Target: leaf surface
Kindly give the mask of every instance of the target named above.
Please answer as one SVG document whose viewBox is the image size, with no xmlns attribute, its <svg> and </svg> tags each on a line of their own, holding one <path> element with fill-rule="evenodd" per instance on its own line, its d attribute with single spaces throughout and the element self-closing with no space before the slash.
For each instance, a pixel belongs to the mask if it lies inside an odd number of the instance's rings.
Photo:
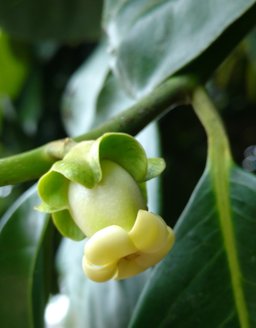
<svg viewBox="0 0 256 328">
<path fill-rule="evenodd" d="M 256 177 L 243 171 L 233 165 L 228 172 L 228 183 L 223 195 L 228 195 L 227 202 L 221 199 L 217 193 L 211 171 L 207 169 L 204 173 L 176 227 L 176 243 L 173 250 L 161 264 L 155 268 L 150 281 L 145 288 L 129 327 L 144 327 L 150 325 L 156 327 L 169 327 L 173 326 L 183 328 L 200 327 L 230 327 L 234 328 L 239 327 L 247 328 L 256 326 L 256 241 L 255 237 L 256 221 Z"/>
<path fill-rule="evenodd" d="M 64 126 L 68 134 L 73 137 L 89 131 L 95 124 L 95 120 L 98 115 L 96 115 L 97 107 L 97 98 L 104 84 L 106 76 L 108 72 L 108 59 L 106 51 L 106 45 L 103 41 L 94 51 L 90 57 L 79 67 L 71 77 L 68 83 L 62 99 L 62 110 Z"/>
<path fill-rule="evenodd" d="M 45 215 L 34 210 L 33 207 L 39 203 L 34 186 L 19 198 L 1 220 L 0 233 L 0 280 L 1 302 L 0 310 L 1 324 L 4 327 L 14 328 L 18 325 L 20 328 L 41 327 L 43 318 L 35 317 L 34 312 L 42 301 L 36 297 L 33 303 L 33 285 L 36 278 L 34 272 L 42 241 L 44 235 L 49 221 Z"/>
<path fill-rule="evenodd" d="M 184 67 L 207 50 L 222 35 L 224 31 L 241 17 L 251 8 L 256 5 L 254 0 L 245 0 L 229 1 L 224 4 L 222 0 L 195 1 L 191 0 L 162 0 L 158 1 L 150 0 L 115 1 L 110 0 L 106 2 L 104 13 L 104 23 L 109 39 L 111 49 L 113 69 L 128 92 L 132 94 L 143 95 L 149 92 L 157 85 Z M 222 47 L 225 47 L 225 42 L 217 46 L 216 57 L 220 60 L 218 52 L 222 53 Z M 233 33 L 233 37 L 237 37 L 237 43 L 241 38 L 239 30 L 242 26 L 236 26 L 237 33 Z M 254 17 L 247 18 L 252 27 L 255 22 Z M 229 51 L 235 46 L 231 44 Z M 207 63 L 207 57 L 203 61 Z"/>
</svg>

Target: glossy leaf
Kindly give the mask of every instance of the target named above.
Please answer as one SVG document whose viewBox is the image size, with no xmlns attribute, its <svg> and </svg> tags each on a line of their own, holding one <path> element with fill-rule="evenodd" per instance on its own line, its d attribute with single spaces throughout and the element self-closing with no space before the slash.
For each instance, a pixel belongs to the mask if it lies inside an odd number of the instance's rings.
<svg viewBox="0 0 256 328">
<path fill-rule="evenodd" d="M 1 302 L 0 312 L 1 324 L 4 327 L 16 328 L 18 324 L 19 328 L 42 327 L 43 319 L 42 314 L 44 308 L 38 309 L 38 303 L 42 308 L 42 298 L 33 300 L 33 288 L 36 277 L 35 270 L 40 249 L 49 222 L 46 215 L 35 211 L 33 208 L 39 201 L 34 187 L 20 197 L 8 212 L 3 217 L 1 221 L 0 232 L 0 280 Z M 41 314 L 41 317 L 35 315 L 35 311 Z M 43 294 L 37 294 L 37 297 L 41 296 Z M 40 288 L 43 288 L 42 283 Z"/>
<path fill-rule="evenodd" d="M 221 37 L 224 31 L 255 5 L 255 0 L 242 0 L 225 2 L 218 0 L 199 1 L 187 0 L 170 1 L 166 0 L 157 1 L 151 0 L 114 1 L 108 0 L 105 6 L 105 28 L 107 32 L 111 49 L 113 69 L 122 84 L 130 94 L 141 95 L 151 91 L 154 87 L 181 69 L 204 52 Z M 222 47 L 225 48 L 225 42 L 221 43 L 215 51 L 216 58 L 221 62 L 224 58 L 220 58 L 219 52 L 222 53 Z M 240 30 L 241 26 L 236 26 L 235 32 L 231 36 L 237 42 L 241 39 Z M 253 16 L 246 20 L 252 25 L 256 23 Z M 205 64 L 209 61 L 207 57 L 203 57 Z M 230 44 L 229 52 L 233 47 L 235 43 Z"/>
<path fill-rule="evenodd" d="M 141 297 L 130 326 L 138 328 L 147 326 L 162 327 L 219 327 L 256 327 L 256 314 L 255 310 L 256 300 L 256 241 L 255 237 L 256 221 L 256 177 L 233 166 L 229 172 L 229 183 L 226 190 L 229 195 L 228 202 L 229 212 L 224 204 L 225 200 L 218 202 L 211 172 L 206 170 L 194 192 L 176 227 L 176 243 L 172 251 L 168 256 L 155 270 Z"/>
<path fill-rule="evenodd" d="M 85 61 L 71 77 L 69 81 L 63 96 L 62 105 L 63 121 L 68 134 L 73 137 L 77 136 L 90 130 L 95 123 L 97 98 L 104 84 L 106 76 L 109 70 L 108 65 L 108 57 L 106 51 L 106 43 L 101 43 L 92 54 L 89 59 Z"/>
<path fill-rule="evenodd" d="M 46 1 L 37 1 L 36 3 L 32 0 L 17 1 L 13 0 L 8 1 L 0 0 L 0 24 L 10 35 L 27 40 L 44 40 L 48 39 L 58 41 L 80 41 L 85 39 L 92 40 L 96 40 L 99 36 L 101 32 L 100 24 L 102 5 L 102 0 L 93 1 L 89 0 L 75 0 L 55 1 L 48 0 Z"/>
</svg>

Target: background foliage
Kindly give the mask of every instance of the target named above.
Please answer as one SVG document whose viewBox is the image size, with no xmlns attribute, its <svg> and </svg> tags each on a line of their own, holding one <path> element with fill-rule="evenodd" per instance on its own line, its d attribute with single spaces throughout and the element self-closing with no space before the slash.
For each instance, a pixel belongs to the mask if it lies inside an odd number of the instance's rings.
<svg viewBox="0 0 256 328">
<path fill-rule="evenodd" d="M 27 150 L 67 135 L 74 137 L 86 132 L 116 114 L 137 103 L 174 75 L 187 74 L 195 76 L 201 83 L 205 83 L 225 123 L 234 160 L 244 171 L 234 166 L 230 169 L 230 199 L 239 263 L 244 283 L 241 287 L 245 296 L 245 308 L 239 311 L 233 295 L 231 280 L 234 274 L 229 269 L 216 201 L 216 192 L 211 181 L 212 169 L 205 169 L 207 150 L 205 133 L 190 105 L 183 105 L 169 112 L 147 127 L 139 137 L 150 157 L 161 153 L 168 165 L 161 181 L 161 194 L 156 180 L 149 187 L 150 198 L 149 208 L 154 212 L 160 211 L 165 220 L 172 226 L 176 225 L 177 242 L 174 251 L 156 268 L 138 277 L 122 282 L 114 282 L 98 285 L 89 281 L 82 275 L 80 261 L 82 244 L 61 239 L 47 219 L 33 210 L 38 201 L 32 182 L 11 186 L 0 187 L 0 289 L 2 297 L 0 317 L 5 327 L 44 327 L 43 311 L 50 294 L 62 293 L 70 297 L 69 313 L 61 325 L 68 327 L 143 327 L 153 323 L 157 328 L 173 325 L 180 327 L 254 327 L 256 323 L 254 310 L 256 302 L 255 283 L 255 267 L 256 247 L 254 235 L 256 213 L 255 202 L 256 183 L 255 179 L 256 165 L 255 127 L 256 117 L 256 33 L 255 29 L 256 5 L 253 0 L 227 1 L 213 0 L 209 1 L 171 0 L 94 1 L 68 0 L 60 2 L 24 0 L 20 2 L 0 0 L 0 156 L 4 157 Z M 213 313 L 218 315 L 210 322 Z"/>
</svg>

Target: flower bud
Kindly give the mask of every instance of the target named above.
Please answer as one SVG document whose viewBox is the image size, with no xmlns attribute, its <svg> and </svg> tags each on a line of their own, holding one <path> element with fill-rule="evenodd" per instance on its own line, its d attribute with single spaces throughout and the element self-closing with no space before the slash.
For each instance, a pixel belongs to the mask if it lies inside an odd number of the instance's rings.
<svg viewBox="0 0 256 328">
<path fill-rule="evenodd" d="M 101 282 L 111 279 L 124 279 L 139 273 L 154 265 L 162 259 L 172 247 L 174 240 L 173 231 L 165 223 L 161 217 L 147 211 L 146 181 L 153 178 L 161 173 L 165 166 L 164 161 L 159 158 L 148 159 L 141 145 L 129 135 L 120 133 L 108 133 L 94 141 L 86 141 L 75 144 L 62 160 L 55 163 L 50 170 L 39 180 L 38 191 L 43 203 L 37 209 L 52 214 L 53 221 L 59 231 L 65 236 L 78 241 L 86 237 L 90 237 L 86 243 L 83 260 L 83 270 L 90 279 Z"/>
<path fill-rule="evenodd" d="M 135 221 L 139 209 L 146 209 L 146 204 L 142 194 L 137 184 L 130 174 L 119 165 L 109 160 L 103 160 L 101 164 L 102 172 L 102 180 L 93 188 L 87 188 L 84 186 L 75 182 L 70 182 L 68 192 L 68 198 L 71 216 L 79 228 L 83 231 L 85 235 L 89 237 L 99 230 L 111 225 L 117 224 L 128 232 L 131 229 Z"/>
</svg>

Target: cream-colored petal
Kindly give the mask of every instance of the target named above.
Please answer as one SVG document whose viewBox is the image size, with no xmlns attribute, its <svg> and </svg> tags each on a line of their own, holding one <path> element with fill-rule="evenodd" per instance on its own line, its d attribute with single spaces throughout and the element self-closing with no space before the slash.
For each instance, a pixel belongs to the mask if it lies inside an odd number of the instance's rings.
<svg viewBox="0 0 256 328">
<path fill-rule="evenodd" d="M 127 232 L 119 226 L 112 225 L 101 230 L 95 233 L 88 241 L 85 246 L 84 253 L 87 261 L 95 265 L 108 265 L 106 264 L 117 262 L 119 259 L 129 255 L 137 251 L 136 247 L 134 245 L 130 239 Z"/>
<path fill-rule="evenodd" d="M 129 235 L 135 246 L 142 252 L 146 252 L 148 253 L 155 252 L 164 246 L 168 237 L 168 227 L 162 218 L 159 216 L 144 210 L 139 210 L 136 220 L 133 227 L 129 233 Z"/>
<path fill-rule="evenodd" d="M 121 259 L 117 265 L 117 272 L 113 279 L 123 279 L 131 277 L 144 271 L 150 267 L 156 264 L 164 258 L 167 254 L 173 245 L 175 240 L 173 230 L 167 226 L 166 228 L 167 232 L 167 235 L 164 243 L 158 250 L 154 252 L 148 253 L 138 251 L 138 252 Z"/>
<path fill-rule="evenodd" d="M 172 229 L 167 226 L 161 217 L 145 211 L 141 209 L 138 214 L 136 222 L 131 231 L 127 233 L 123 228 L 113 225 L 96 232 L 88 241 L 85 247 L 83 262 L 83 267 L 84 271 L 89 278 L 95 281 L 102 282 L 111 279 L 123 279 L 131 277 L 142 272 L 159 262 L 170 250 L 174 242 L 174 234 Z"/>
<path fill-rule="evenodd" d="M 117 272 L 115 276 L 114 275 L 114 279 L 118 279 L 117 280 L 129 278 L 142 272 L 146 269 L 143 267 L 133 259 L 122 258 L 118 263 L 117 268 Z M 137 254 L 133 255 L 136 256 L 136 255 Z"/>
<path fill-rule="evenodd" d="M 94 265 L 87 261 L 87 260 L 84 255 L 82 263 L 83 270 L 87 277 L 92 280 L 96 282 L 104 282 L 109 280 L 113 278 L 113 277 L 116 273 L 117 269 L 117 267 L 116 263 L 112 263 L 104 266 L 98 266 Z"/>
<path fill-rule="evenodd" d="M 141 267 L 145 269 L 156 264 L 160 261 L 165 257 L 172 247 L 175 239 L 174 234 L 172 229 L 168 227 L 168 236 L 163 246 L 155 252 L 149 253 L 141 253 L 140 256 L 139 256 L 135 258 L 135 262 Z"/>
</svg>

